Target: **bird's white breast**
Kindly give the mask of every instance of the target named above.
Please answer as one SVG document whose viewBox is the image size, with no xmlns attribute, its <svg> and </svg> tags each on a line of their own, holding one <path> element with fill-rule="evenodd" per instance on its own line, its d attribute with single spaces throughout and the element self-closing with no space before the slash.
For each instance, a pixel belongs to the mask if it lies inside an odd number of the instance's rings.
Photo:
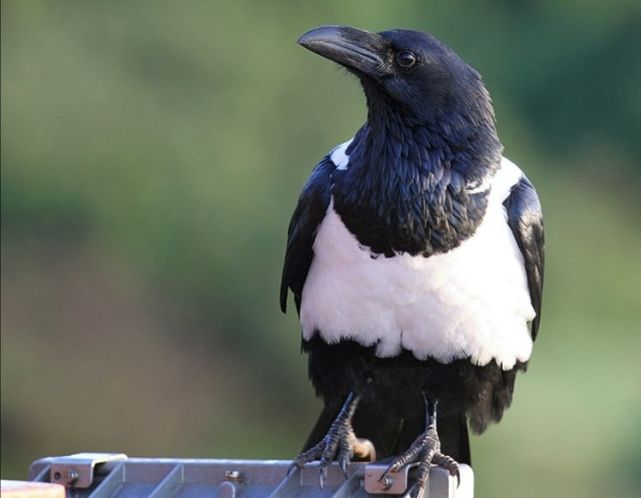
<svg viewBox="0 0 641 498">
<path fill-rule="evenodd" d="M 317 332 L 328 344 L 353 339 L 366 346 L 375 346 L 379 357 L 394 357 L 404 349 L 411 351 L 419 359 L 434 358 L 443 362 L 469 357 L 475 364 L 484 365 L 494 359 L 505 369 L 513 367 L 516 361 L 526 361 L 530 357 L 532 345 L 528 322 L 535 316 L 530 300 L 522 256 L 507 222 L 507 215 L 502 203 L 522 174 L 518 167 L 504 158 L 500 169 L 493 178 L 486 214 L 474 235 L 449 252 L 428 257 L 399 254 L 391 258 L 379 257 L 375 259 L 346 228 L 330 202 L 326 216 L 318 230 L 314 245 L 314 258 L 303 289 L 300 316 L 304 336 L 307 340 Z"/>
</svg>

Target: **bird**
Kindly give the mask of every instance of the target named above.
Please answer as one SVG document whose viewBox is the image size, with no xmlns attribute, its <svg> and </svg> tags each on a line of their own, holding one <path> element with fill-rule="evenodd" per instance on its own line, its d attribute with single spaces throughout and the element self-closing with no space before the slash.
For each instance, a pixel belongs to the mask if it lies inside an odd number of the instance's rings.
<svg viewBox="0 0 641 498">
<path fill-rule="evenodd" d="M 320 459 L 320 483 L 322 487 L 329 465 L 336 460 L 345 473 L 351 459 L 389 461 L 385 478 L 409 463 L 418 463 L 417 478 L 410 491 L 412 497 L 424 496 L 431 465 L 439 465 L 459 477 L 459 463 L 471 464 L 469 432 L 483 433 L 491 422 L 499 422 L 511 402 L 517 372 L 526 370 L 540 323 L 544 268 L 544 236 L 541 206 L 536 190 L 521 169 L 503 155 L 491 99 L 479 73 L 434 35 L 407 29 L 393 29 L 376 33 L 347 26 L 328 25 L 312 29 L 300 37 L 297 44 L 345 68 L 360 82 L 367 105 L 367 119 L 351 139 L 333 148 L 313 169 L 299 197 L 289 225 L 280 292 L 280 308 L 286 313 L 289 292 L 293 296 L 302 332 L 302 349 L 308 356 L 308 373 L 317 394 L 323 401 L 323 409 L 292 469 Z"/>
</svg>

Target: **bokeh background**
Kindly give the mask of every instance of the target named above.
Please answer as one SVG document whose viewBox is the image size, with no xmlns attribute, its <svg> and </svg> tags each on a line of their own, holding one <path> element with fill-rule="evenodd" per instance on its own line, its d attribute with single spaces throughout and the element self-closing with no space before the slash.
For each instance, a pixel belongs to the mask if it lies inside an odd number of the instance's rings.
<svg viewBox="0 0 641 498">
<path fill-rule="evenodd" d="M 306 376 L 296 317 L 279 313 L 277 298 L 286 227 L 300 187 L 317 160 L 336 144 L 350 137 L 365 118 L 365 104 L 355 79 L 296 45 L 295 38 L 310 27 L 327 23 L 349 24 L 373 30 L 408 27 L 429 31 L 444 40 L 482 73 L 493 97 L 506 155 L 523 167 L 538 187 L 546 215 L 547 269 L 542 327 L 529 371 L 518 380 L 515 402 L 502 423 L 472 441 L 478 496 L 638 497 L 641 487 L 641 202 L 641 5 L 637 0 L 606 2 L 598 0 L 528 1 L 296 1 L 228 0 L 194 2 L 150 1 L 127 2 L 6 0 L 2 2 L 2 478 L 25 478 L 28 466 L 36 458 L 80 451 L 115 451 L 137 456 L 289 458 L 296 454 L 319 409 Z"/>
</svg>

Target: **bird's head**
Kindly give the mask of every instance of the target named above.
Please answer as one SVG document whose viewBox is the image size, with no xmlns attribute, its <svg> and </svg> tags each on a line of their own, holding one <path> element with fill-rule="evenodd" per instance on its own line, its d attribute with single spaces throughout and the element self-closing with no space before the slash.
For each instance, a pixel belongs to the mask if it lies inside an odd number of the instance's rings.
<svg viewBox="0 0 641 498">
<path fill-rule="evenodd" d="M 304 47 L 343 66 L 359 77 L 366 95 L 371 118 L 380 111 L 395 111 L 412 124 L 426 124 L 435 122 L 446 116 L 478 125 L 485 124 L 494 129 L 494 119 L 490 99 L 478 72 L 467 64 L 447 46 L 432 36 L 418 31 L 398 29 L 375 33 L 344 26 L 323 26 L 311 30 L 301 36 L 297 42 Z"/>
</svg>

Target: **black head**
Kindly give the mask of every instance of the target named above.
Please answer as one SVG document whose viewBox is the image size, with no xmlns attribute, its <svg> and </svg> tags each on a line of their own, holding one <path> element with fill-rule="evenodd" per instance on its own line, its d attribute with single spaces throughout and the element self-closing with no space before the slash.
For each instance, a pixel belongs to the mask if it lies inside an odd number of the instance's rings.
<svg viewBox="0 0 641 498">
<path fill-rule="evenodd" d="M 467 64 L 447 46 L 432 36 L 418 31 L 399 29 L 375 33 L 342 26 L 323 26 L 310 30 L 299 38 L 298 43 L 312 51 L 340 64 L 358 76 L 366 93 L 370 115 L 378 107 L 399 109 L 411 122 L 428 123 L 441 119 L 445 115 L 454 115 L 463 117 L 475 124 L 489 123 L 493 130 L 493 113 L 489 96 L 478 72 Z"/>
</svg>

